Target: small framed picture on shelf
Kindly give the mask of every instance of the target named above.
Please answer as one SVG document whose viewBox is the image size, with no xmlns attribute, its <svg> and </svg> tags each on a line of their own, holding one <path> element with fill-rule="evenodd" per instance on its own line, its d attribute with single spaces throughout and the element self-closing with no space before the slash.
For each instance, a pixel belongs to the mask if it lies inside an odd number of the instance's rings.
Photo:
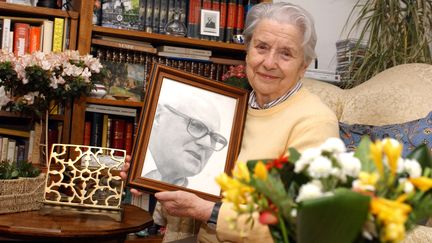
<svg viewBox="0 0 432 243">
<path fill-rule="evenodd" d="M 150 192 L 178 190 L 183 190 L 195 193 L 203 198 L 216 201 L 221 199 L 221 191 L 214 179 L 223 172 L 229 173 L 232 169 L 240 148 L 247 105 L 248 93 L 244 90 L 169 67 L 154 63 L 150 77 L 150 83 L 144 102 L 144 106 L 137 132 L 129 177 L 127 181 L 129 186 Z"/>
<path fill-rule="evenodd" d="M 200 33 L 201 35 L 214 36 L 219 36 L 220 20 L 220 12 L 218 11 L 203 9 L 201 9 L 200 29 Z"/>
</svg>

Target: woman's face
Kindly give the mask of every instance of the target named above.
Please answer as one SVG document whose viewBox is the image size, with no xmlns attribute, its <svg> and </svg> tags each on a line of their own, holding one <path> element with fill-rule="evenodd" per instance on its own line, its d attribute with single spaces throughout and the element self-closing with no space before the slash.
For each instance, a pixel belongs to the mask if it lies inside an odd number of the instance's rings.
<svg viewBox="0 0 432 243">
<path fill-rule="evenodd" d="M 253 34 L 248 50 L 246 60 L 246 72 L 249 81 L 256 93 L 257 101 L 261 106 L 282 96 L 294 86 L 299 79 L 303 77 L 308 65 L 304 61 L 304 56 L 303 49 L 301 45 L 303 38 L 302 33 L 294 25 L 286 24 L 281 24 L 272 20 L 265 19 L 259 22 Z"/>
</svg>

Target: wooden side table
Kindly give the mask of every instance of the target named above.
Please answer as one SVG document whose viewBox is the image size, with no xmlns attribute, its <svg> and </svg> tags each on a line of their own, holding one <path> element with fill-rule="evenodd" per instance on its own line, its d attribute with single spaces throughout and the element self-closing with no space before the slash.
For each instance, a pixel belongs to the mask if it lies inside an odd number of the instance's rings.
<svg viewBox="0 0 432 243">
<path fill-rule="evenodd" d="M 151 215 L 146 211 L 138 207 L 130 205 L 124 205 L 124 218 L 122 222 L 117 222 L 108 216 L 83 214 L 78 212 L 68 212 L 52 214 L 43 214 L 42 211 L 32 211 L 0 215 L 0 236 L 5 238 L 0 238 L 0 240 L 16 240 L 48 242 L 99 242 L 103 241 L 122 242 L 125 240 L 128 233 L 137 232 L 151 225 L 153 222 Z"/>
</svg>

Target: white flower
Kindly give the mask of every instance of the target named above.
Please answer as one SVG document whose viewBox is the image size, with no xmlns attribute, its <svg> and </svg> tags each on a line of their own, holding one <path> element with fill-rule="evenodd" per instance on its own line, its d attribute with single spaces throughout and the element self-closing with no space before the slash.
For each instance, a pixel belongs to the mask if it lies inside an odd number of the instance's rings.
<svg viewBox="0 0 432 243">
<path fill-rule="evenodd" d="M 292 215 L 290 216 L 294 218 L 297 217 L 297 209 L 295 208 L 293 209 L 292 209 L 290 213 Z"/>
<path fill-rule="evenodd" d="M 302 171 L 315 159 L 321 155 L 321 150 L 316 148 L 308 148 L 310 149 L 306 149 L 301 155 L 299 159 L 299 160 L 296 161 L 294 171 L 296 173 L 298 173 Z"/>
<path fill-rule="evenodd" d="M 404 159 L 402 163 L 405 171 L 408 173 L 410 178 L 415 178 L 420 177 L 422 173 L 422 169 L 418 161 L 411 159 Z"/>
<path fill-rule="evenodd" d="M 403 188 L 404 192 L 408 194 L 409 193 L 410 193 L 414 191 L 414 186 L 410 181 L 405 178 L 400 178 L 399 180 L 399 184 L 403 186 Z"/>
<path fill-rule="evenodd" d="M 331 174 L 332 170 L 332 163 L 328 158 L 320 156 L 311 162 L 307 171 L 308 171 L 308 174 L 313 178 L 317 178 L 315 179 L 322 178 L 326 178 Z"/>
<path fill-rule="evenodd" d="M 333 138 L 328 138 L 320 147 L 321 150 L 333 153 L 342 153 L 346 151 L 346 147 L 344 143 L 340 138 L 332 137 Z"/>
<path fill-rule="evenodd" d="M 10 98 L 6 93 L 5 88 L 4 90 L 4 86 L 0 86 L 0 108 L 4 106 L 9 103 L 11 99 Z"/>
<path fill-rule="evenodd" d="M 322 185 L 320 181 L 316 180 L 313 181 L 308 183 L 301 186 L 300 188 L 298 197 L 296 198 L 296 202 L 299 202 L 310 199 L 318 198 L 323 196 L 322 187 Z"/>
<path fill-rule="evenodd" d="M 357 178 L 358 174 L 360 173 L 361 167 L 361 163 L 359 159 L 355 157 L 353 152 L 348 152 L 350 153 L 343 153 L 339 154 L 337 158 L 342 170 L 343 175 L 346 175 Z"/>
</svg>

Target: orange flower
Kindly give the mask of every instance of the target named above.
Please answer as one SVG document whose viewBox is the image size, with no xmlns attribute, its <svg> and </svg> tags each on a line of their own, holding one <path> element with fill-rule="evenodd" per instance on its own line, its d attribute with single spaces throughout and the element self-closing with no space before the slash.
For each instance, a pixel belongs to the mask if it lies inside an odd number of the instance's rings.
<svg viewBox="0 0 432 243">
<path fill-rule="evenodd" d="M 266 211 L 260 212 L 259 221 L 261 224 L 268 225 L 276 224 L 278 223 L 278 219 L 274 212 L 268 210 Z"/>
</svg>

